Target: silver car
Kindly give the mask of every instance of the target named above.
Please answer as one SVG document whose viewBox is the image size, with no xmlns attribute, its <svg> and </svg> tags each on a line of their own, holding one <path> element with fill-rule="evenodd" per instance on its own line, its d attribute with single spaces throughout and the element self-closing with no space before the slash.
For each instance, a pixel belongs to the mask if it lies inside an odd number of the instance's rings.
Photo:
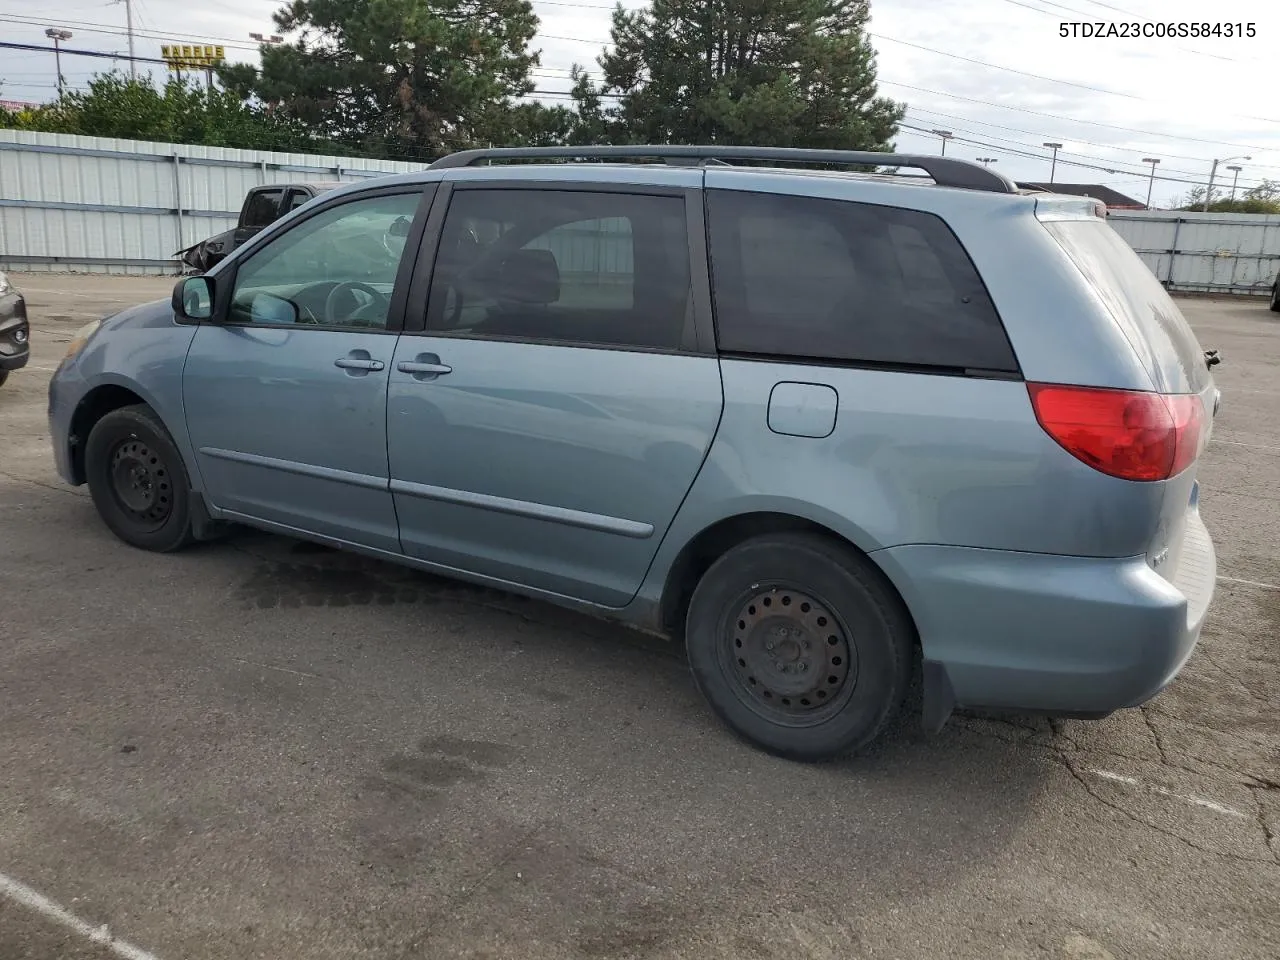
<svg viewBox="0 0 1280 960">
<path fill-rule="evenodd" d="M 476 151 L 449 156 L 422 172 L 337 188 L 271 225 L 204 276 L 182 279 L 170 300 L 135 307 L 80 331 L 50 386 L 49 415 L 58 470 L 69 484 L 87 483 L 104 522 L 129 545 L 171 551 L 241 523 L 568 605 L 677 638 L 686 645 L 694 679 L 727 726 L 763 749 L 808 761 L 859 750 L 875 740 L 901 705 L 914 669 L 923 673 L 923 723 L 936 730 L 958 705 L 1093 716 L 1146 702 L 1174 678 L 1195 647 L 1215 585 L 1215 554 L 1198 509 L 1197 465 L 1219 404 L 1208 361 L 1175 304 L 1091 200 L 1021 192 L 998 173 L 950 158 L 726 147 L 631 147 Z M 916 177 L 856 172 L 870 166 L 920 169 Z"/>
</svg>

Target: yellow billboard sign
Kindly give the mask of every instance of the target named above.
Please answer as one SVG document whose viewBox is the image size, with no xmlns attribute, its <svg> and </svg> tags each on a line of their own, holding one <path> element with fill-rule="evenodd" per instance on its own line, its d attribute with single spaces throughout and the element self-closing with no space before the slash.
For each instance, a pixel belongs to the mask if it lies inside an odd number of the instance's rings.
<svg viewBox="0 0 1280 960">
<path fill-rule="evenodd" d="M 225 59 L 224 47 L 219 45 L 185 44 L 181 45 L 165 45 L 161 47 L 162 58 L 172 68 L 206 68 L 218 65 Z"/>
</svg>

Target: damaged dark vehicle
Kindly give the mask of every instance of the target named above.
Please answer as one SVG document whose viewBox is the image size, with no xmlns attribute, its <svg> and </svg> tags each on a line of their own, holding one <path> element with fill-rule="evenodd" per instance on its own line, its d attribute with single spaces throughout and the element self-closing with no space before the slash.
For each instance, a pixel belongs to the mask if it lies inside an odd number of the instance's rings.
<svg viewBox="0 0 1280 960">
<path fill-rule="evenodd" d="M 246 195 L 236 227 L 183 249 L 174 254 L 187 269 L 199 273 L 206 272 L 267 226 L 305 204 L 313 198 L 338 186 L 337 182 L 273 184 L 251 189 Z"/>
</svg>

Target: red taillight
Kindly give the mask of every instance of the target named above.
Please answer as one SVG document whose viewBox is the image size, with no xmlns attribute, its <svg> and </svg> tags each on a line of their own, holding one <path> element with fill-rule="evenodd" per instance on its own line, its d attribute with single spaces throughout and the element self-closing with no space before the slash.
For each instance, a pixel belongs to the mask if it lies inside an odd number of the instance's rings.
<svg viewBox="0 0 1280 960">
<path fill-rule="evenodd" d="M 1031 383 L 1027 386 L 1038 421 L 1051 437 L 1079 460 L 1108 475 L 1135 481 L 1160 481 L 1178 474 L 1191 465 L 1200 454 L 1204 414 L 1201 401 L 1197 395 L 1165 395 L 1144 392 Z"/>
</svg>

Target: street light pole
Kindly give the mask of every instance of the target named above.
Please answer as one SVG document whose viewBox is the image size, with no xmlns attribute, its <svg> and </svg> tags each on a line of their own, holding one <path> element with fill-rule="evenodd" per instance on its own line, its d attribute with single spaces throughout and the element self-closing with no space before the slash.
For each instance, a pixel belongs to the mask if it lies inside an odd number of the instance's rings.
<svg viewBox="0 0 1280 960">
<path fill-rule="evenodd" d="M 58 93 L 60 98 L 64 93 L 64 78 L 61 70 L 60 57 L 60 42 L 71 39 L 73 35 L 71 31 L 60 28 L 48 28 L 45 32 L 46 37 L 52 39 L 54 43 Z"/>
<path fill-rule="evenodd" d="M 935 129 L 930 132 L 941 139 L 941 155 L 945 156 L 946 145 L 948 140 L 953 137 L 954 134 L 950 131 Z"/>
<path fill-rule="evenodd" d="M 1238 165 L 1231 165 L 1226 168 L 1233 172 L 1233 181 L 1230 198 L 1233 203 L 1235 200 L 1239 174 L 1243 168 Z"/>
<path fill-rule="evenodd" d="M 1219 164 L 1241 159 L 1246 161 L 1251 160 L 1251 156 L 1244 156 L 1242 157 L 1231 157 L 1223 159 L 1214 159 L 1212 164 L 1210 177 L 1202 209 L 1203 212 L 1207 212 L 1212 199 L 1212 193 L 1217 169 Z"/>
<path fill-rule="evenodd" d="M 1063 143 L 1045 142 L 1042 145 L 1051 149 L 1052 151 L 1051 169 L 1050 184 L 1053 184 L 1056 172 L 1056 159 L 1058 150 L 1063 147 Z"/>
<path fill-rule="evenodd" d="M 1151 201 L 1154 182 L 1155 166 L 1161 162 L 1159 158 L 1143 158 L 1142 162 L 1150 164 L 1151 168 L 1149 179 L 1149 185 L 1146 206 L 1149 210 L 1151 206 Z"/>
</svg>

